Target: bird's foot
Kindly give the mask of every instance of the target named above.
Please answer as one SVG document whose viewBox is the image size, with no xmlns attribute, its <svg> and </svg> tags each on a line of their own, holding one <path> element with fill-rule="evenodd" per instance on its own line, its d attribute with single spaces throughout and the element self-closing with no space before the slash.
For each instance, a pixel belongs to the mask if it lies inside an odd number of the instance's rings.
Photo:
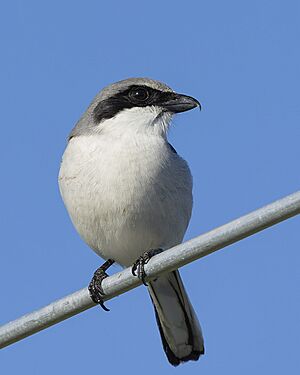
<svg viewBox="0 0 300 375">
<path fill-rule="evenodd" d="M 103 298 L 105 294 L 102 287 L 102 282 L 106 277 L 107 279 L 108 275 L 105 271 L 114 263 L 114 260 L 110 259 L 108 259 L 105 263 L 96 270 L 90 283 L 88 287 L 89 292 L 90 296 L 94 303 L 98 304 L 106 311 L 110 311 L 104 304 Z"/>
<path fill-rule="evenodd" d="M 133 275 L 138 277 L 143 283 L 145 286 L 149 286 L 148 285 L 145 281 L 146 276 L 147 276 L 144 268 L 145 264 L 147 264 L 152 257 L 162 252 L 164 250 L 160 249 L 153 249 L 148 251 L 147 251 L 140 256 L 134 263 L 131 270 Z"/>
</svg>

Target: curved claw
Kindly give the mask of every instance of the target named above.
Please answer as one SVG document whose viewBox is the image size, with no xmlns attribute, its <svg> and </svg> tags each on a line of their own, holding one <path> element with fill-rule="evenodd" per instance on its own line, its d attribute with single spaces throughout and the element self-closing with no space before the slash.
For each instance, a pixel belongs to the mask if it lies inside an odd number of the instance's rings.
<svg viewBox="0 0 300 375">
<path fill-rule="evenodd" d="M 110 311 L 104 304 L 103 298 L 101 297 L 105 294 L 103 293 L 101 293 L 99 286 L 97 287 L 95 286 L 95 282 L 93 279 L 88 288 L 90 295 L 91 298 L 95 304 L 99 304 L 102 308 L 102 309 L 106 311 Z"/>
<path fill-rule="evenodd" d="M 104 305 L 104 301 L 102 300 L 98 302 L 98 303 L 103 310 L 108 312 L 111 310 Z"/>
<path fill-rule="evenodd" d="M 147 264 L 151 258 L 152 257 L 157 254 L 163 251 L 161 250 L 163 249 L 155 249 L 153 250 L 147 251 L 134 262 L 131 271 L 133 275 L 133 276 L 137 276 L 142 282 L 145 286 L 149 286 L 148 285 L 145 280 L 146 274 L 145 270 L 144 269 L 145 264 Z"/>
<path fill-rule="evenodd" d="M 147 282 L 145 281 L 145 277 L 143 276 L 142 275 L 141 280 L 143 284 L 144 285 L 148 287 L 149 286 Z"/>
<path fill-rule="evenodd" d="M 101 306 L 103 310 L 106 311 L 110 311 L 110 309 L 104 305 L 104 302 L 102 298 L 98 298 L 96 303 Z"/>
<path fill-rule="evenodd" d="M 134 263 L 131 269 L 131 272 L 133 276 L 137 276 L 136 272 L 137 268 L 136 263 Z"/>
<path fill-rule="evenodd" d="M 111 311 L 104 304 L 103 297 L 105 294 L 102 287 L 102 281 L 108 276 L 105 271 L 115 262 L 113 260 L 109 259 L 100 267 L 96 270 L 92 279 L 88 287 L 89 292 L 91 298 L 95 304 L 99 304 L 104 311 Z"/>
</svg>

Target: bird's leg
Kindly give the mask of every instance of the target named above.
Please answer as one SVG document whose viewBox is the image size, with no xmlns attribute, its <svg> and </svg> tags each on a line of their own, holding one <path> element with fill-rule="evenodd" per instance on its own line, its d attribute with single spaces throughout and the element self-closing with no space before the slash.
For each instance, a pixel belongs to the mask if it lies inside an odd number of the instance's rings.
<svg viewBox="0 0 300 375">
<path fill-rule="evenodd" d="M 152 257 L 162 252 L 164 250 L 160 249 L 153 249 L 148 251 L 147 251 L 140 256 L 134 263 L 132 267 L 132 274 L 137 277 L 142 281 L 145 286 L 148 286 L 146 282 L 145 281 L 145 277 L 147 276 L 144 269 L 144 265 L 147 264 Z"/>
<path fill-rule="evenodd" d="M 109 276 L 108 275 L 105 271 L 115 262 L 115 261 L 111 259 L 108 259 L 105 263 L 96 270 L 90 283 L 88 287 L 91 299 L 97 304 L 99 304 L 105 311 L 109 311 L 109 310 L 104 304 L 103 297 L 105 294 L 102 287 L 102 281 Z"/>
</svg>

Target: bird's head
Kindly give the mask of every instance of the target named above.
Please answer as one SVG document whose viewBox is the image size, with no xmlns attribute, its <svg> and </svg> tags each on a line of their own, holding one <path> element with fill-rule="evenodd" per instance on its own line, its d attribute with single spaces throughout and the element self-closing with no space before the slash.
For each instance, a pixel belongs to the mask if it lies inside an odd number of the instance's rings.
<svg viewBox="0 0 300 375">
<path fill-rule="evenodd" d="M 171 119 L 174 114 L 187 111 L 196 107 L 202 108 L 199 101 L 192 97 L 174 92 L 170 87 L 158 81 L 146 78 L 130 78 L 111 84 L 98 93 L 85 113 L 70 134 L 70 138 L 80 135 L 96 134 L 100 134 L 104 132 L 112 132 L 123 133 L 127 131 L 156 133 L 165 136 Z"/>
</svg>

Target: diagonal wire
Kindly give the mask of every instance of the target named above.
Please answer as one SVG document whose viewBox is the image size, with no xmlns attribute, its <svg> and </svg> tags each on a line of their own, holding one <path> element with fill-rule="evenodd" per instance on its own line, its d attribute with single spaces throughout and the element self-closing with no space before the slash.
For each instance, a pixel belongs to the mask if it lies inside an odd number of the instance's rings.
<svg viewBox="0 0 300 375">
<path fill-rule="evenodd" d="M 300 190 L 259 209 L 201 235 L 153 257 L 145 267 L 146 274 L 148 275 L 146 280 L 150 280 L 164 273 L 169 272 L 214 252 L 231 244 L 265 229 L 300 213 Z M 35 333 L 84 311 L 96 305 L 91 301 L 87 287 L 54 302 L 42 308 L 21 317 L 0 327 L 0 349 Z M 116 296 L 124 293 L 140 285 L 140 280 L 133 276 L 129 267 L 121 272 L 115 274 L 104 280 L 102 285 L 105 293 L 105 300 L 109 300 Z"/>
</svg>

